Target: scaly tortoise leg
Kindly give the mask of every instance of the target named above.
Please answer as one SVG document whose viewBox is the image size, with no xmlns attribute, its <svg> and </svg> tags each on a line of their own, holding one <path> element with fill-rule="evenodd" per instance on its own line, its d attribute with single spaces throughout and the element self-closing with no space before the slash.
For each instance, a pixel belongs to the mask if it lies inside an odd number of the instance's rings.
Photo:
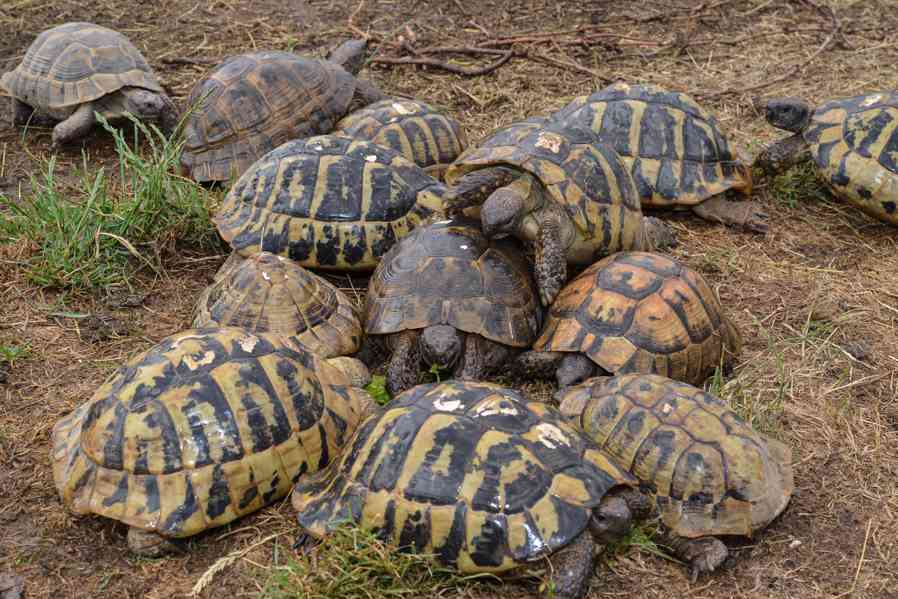
<svg viewBox="0 0 898 599">
<path fill-rule="evenodd" d="M 127 535 L 127 543 L 130 551 L 136 555 L 147 557 L 159 557 L 169 554 L 179 552 L 180 548 L 173 541 L 162 536 L 154 532 L 144 530 L 134 527 L 129 527 Z"/>
<path fill-rule="evenodd" d="M 767 222 L 768 216 L 761 208 L 758 203 L 751 201 L 744 201 L 736 202 L 727 200 L 720 196 L 715 196 L 693 206 L 693 212 L 705 220 L 722 223 L 730 226 L 741 227 L 747 230 L 758 233 L 766 233 L 768 226 Z"/>
<path fill-rule="evenodd" d="M 800 163 L 811 159 L 809 147 L 801 132 L 773 143 L 758 154 L 752 164 L 752 168 L 762 168 L 767 176 L 780 173 Z"/>
<path fill-rule="evenodd" d="M 536 246 L 534 270 L 542 305 L 548 307 L 560 291 L 567 279 L 567 263 L 564 248 L 561 241 L 561 225 L 556 218 L 545 218 L 540 223 Z"/>
<path fill-rule="evenodd" d="M 598 368 L 596 364 L 588 357 L 580 353 L 566 353 L 560 362 L 555 373 L 556 381 L 559 387 L 562 388 L 582 382 L 595 375 Z"/>
<path fill-rule="evenodd" d="M 12 114 L 13 124 L 16 126 L 26 126 L 32 118 L 34 111 L 32 107 L 24 102 L 16 98 L 12 98 Z"/>
<path fill-rule="evenodd" d="M 462 361 L 456 371 L 455 377 L 461 380 L 477 381 L 482 380 L 492 371 L 502 366 L 510 356 L 512 350 L 506 346 L 478 335 L 470 333 L 466 335 L 464 351 Z"/>
<path fill-rule="evenodd" d="M 446 212 L 449 217 L 453 218 L 461 216 L 464 210 L 471 207 L 482 205 L 491 194 L 497 189 L 505 186 L 521 176 L 520 172 L 514 169 L 503 167 L 493 167 L 477 170 L 466 174 L 453 186 L 449 186 L 446 196 Z"/>
<path fill-rule="evenodd" d="M 674 230 L 670 225 L 655 217 L 643 216 L 644 245 L 644 251 L 655 251 L 675 247 L 679 244 Z"/>
<path fill-rule="evenodd" d="M 516 357 L 512 365 L 512 370 L 519 376 L 523 378 L 536 379 L 551 379 L 554 375 L 565 354 L 564 352 L 530 351 L 525 351 Z"/>
<path fill-rule="evenodd" d="M 94 107 L 92 103 L 86 103 L 79 106 L 74 113 L 54 127 L 52 146 L 57 147 L 79 140 L 90 133 L 97 122 L 94 115 Z"/>
<path fill-rule="evenodd" d="M 418 331 L 404 331 L 396 334 L 392 341 L 392 355 L 387 369 L 386 384 L 387 390 L 393 398 L 398 394 L 416 385 L 418 378 L 418 369 L 420 362 L 420 354 L 418 346 Z"/>
<path fill-rule="evenodd" d="M 588 527 L 569 544 L 553 554 L 550 559 L 552 566 L 552 575 L 550 581 L 552 594 L 545 594 L 558 599 L 581 599 L 587 593 L 595 564 L 595 554 L 597 545 Z"/>
<path fill-rule="evenodd" d="M 728 550 L 721 540 L 713 536 L 694 538 L 687 538 L 676 535 L 665 528 L 661 533 L 660 543 L 671 549 L 675 556 L 688 564 L 689 573 L 692 582 L 696 582 L 699 575 L 712 573 L 723 563 L 728 556 Z"/>
</svg>

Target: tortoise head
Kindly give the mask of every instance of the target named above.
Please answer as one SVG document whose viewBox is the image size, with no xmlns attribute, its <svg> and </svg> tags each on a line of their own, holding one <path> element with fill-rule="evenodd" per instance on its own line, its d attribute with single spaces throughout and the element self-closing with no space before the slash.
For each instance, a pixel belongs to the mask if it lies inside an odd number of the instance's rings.
<svg viewBox="0 0 898 599">
<path fill-rule="evenodd" d="M 482 231 L 487 238 L 499 238 L 516 233 L 520 229 L 523 219 L 527 212 L 526 203 L 526 194 L 516 186 L 510 185 L 496 190 L 487 198 L 482 207 L 481 212 Z"/>
<path fill-rule="evenodd" d="M 628 533 L 632 525 L 633 515 L 626 500 L 622 497 L 615 495 L 610 495 L 603 498 L 600 504 L 592 512 L 589 523 L 589 529 L 597 543 L 605 545 L 619 541 Z"/>
<path fill-rule="evenodd" d="M 808 126 L 813 110 L 809 103 L 799 98 L 793 97 L 773 98 L 765 103 L 765 118 L 774 127 L 795 133 L 801 132 Z"/>
<path fill-rule="evenodd" d="M 145 120 L 154 120 L 158 121 L 160 128 L 165 135 L 171 135 L 177 126 L 179 117 L 177 109 L 169 97 L 163 93 L 156 92 L 139 88 L 128 88 L 124 95 L 124 109 L 139 118 Z"/>
<path fill-rule="evenodd" d="M 461 360 L 464 344 L 463 335 L 454 327 L 447 325 L 435 325 L 425 328 L 419 339 L 419 346 L 423 361 L 429 365 L 435 365 L 441 369 L 449 370 L 454 368 Z"/>
<path fill-rule="evenodd" d="M 358 40 L 348 40 L 336 48 L 327 55 L 327 60 L 340 66 L 351 74 L 356 75 L 361 71 L 367 56 L 367 39 L 360 39 Z"/>
</svg>

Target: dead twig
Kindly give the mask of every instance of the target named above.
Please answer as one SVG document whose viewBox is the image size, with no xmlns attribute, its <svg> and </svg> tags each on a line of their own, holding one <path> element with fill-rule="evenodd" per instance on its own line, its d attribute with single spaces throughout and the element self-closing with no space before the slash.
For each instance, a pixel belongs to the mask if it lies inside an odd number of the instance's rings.
<svg viewBox="0 0 898 599">
<path fill-rule="evenodd" d="M 216 64 L 216 61 L 209 59 L 198 59 L 182 57 L 169 57 L 160 59 L 163 64 L 172 65 L 187 65 L 206 66 Z"/>
<path fill-rule="evenodd" d="M 381 57 L 372 59 L 370 63 L 387 64 L 415 64 L 433 67 L 464 76 L 480 76 L 491 72 L 500 67 L 511 59 L 513 52 L 509 50 L 502 53 L 498 59 L 482 67 L 476 68 L 461 67 L 438 59 L 423 56 L 424 51 L 418 51 L 417 55 L 410 57 Z M 492 52 L 477 52 L 477 48 L 456 48 L 455 53 L 479 54 L 488 53 Z M 441 48 L 442 53 L 447 53 L 445 48 Z"/>
</svg>

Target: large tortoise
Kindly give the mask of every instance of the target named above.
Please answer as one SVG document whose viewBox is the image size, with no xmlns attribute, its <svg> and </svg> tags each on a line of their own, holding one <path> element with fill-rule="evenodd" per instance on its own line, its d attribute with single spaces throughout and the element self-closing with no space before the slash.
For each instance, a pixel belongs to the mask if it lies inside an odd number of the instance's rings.
<svg viewBox="0 0 898 599">
<path fill-rule="evenodd" d="M 506 362 L 517 348 L 529 348 L 540 331 L 543 316 L 536 288 L 521 246 L 513 239 L 487 240 L 476 221 L 460 219 L 438 222 L 415 230 L 396 244 L 383 258 L 370 280 L 366 303 L 365 330 L 368 336 L 383 336 L 392 354 L 387 371 L 387 390 L 394 395 L 416 384 L 420 363 L 451 371 L 460 379 L 477 380 Z"/>
<path fill-rule="evenodd" d="M 595 546 L 617 540 L 627 532 L 632 516 L 640 517 L 651 505 L 643 497 L 628 493 L 629 503 L 619 497 L 635 480 L 607 458 L 589 439 L 569 425 L 557 410 L 541 402 L 526 402 L 517 392 L 488 383 L 450 382 L 416 386 L 362 422 L 340 459 L 324 471 L 300 480 L 291 499 L 302 531 L 298 545 L 323 536 L 348 521 L 374 531 L 381 538 L 407 550 L 434 555 L 440 561 L 463 572 L 503 572 L 530 565 L 551 555 L 553 596 L 557 599 L 575 599 L 583 596 L 593 572 Z"/>
<path fill-rule="evenodd" d="M 286 256 L 307 267 L 337 270 L 372 270 L 395 242 L 419 224 L 442 211 L 445 187 L 395 151 L 371 142 L 332 135 L 324 135 L 289 142 L 263 156 L 242 175 L 224 199 L 214 220 L 220 234 L 236 252 L 245 256 L 264 251 Z"/>
<path fill-rule="evenodd" d="M 362 338 L 362 323 L 356 308 L 346 295 L 329 282 L 286 258 L 265 251 L 247 258 L 233 252 L 216 274 L 214 280 L 200 295 L 196 304 L 192 326 L 196 328 L 212 326 L 230 326 L 242 328 L 250 332 L 268 332 L 288 337 L 324 358 L 353 354 L 359 350 Z"/>
<path fill-rule="evenodd" d="M 30 122 L 58 122 L 53 129 L 53 145 L 57 146 L 75 141 L 87 135 L 96 124 L 95 111 L 109 121 L 120 119 L 128 112 L 141 119 L 158 121 L 164 133 L 169 134 L 177 125 L 177 110 L 158 82 L 146 60 L 128 38 L 116 31 L 87 22 L 70 22 L 44 31 L 32 42 L 18 68 L 3 74 L 0 84 L 12 97 L 14 125 L 24 125 Z"/>
<path fill-rule="evenodd" d="M 439 178 L 445 170 L 466 148 L 467 140 L 461 124 L 454 118 L 421 101 L 395 98 L 390 98 L 369 105 L 351 113 L 337 123 L 335 133 L 371 141 L 395 150 L 422 168 L 434 177 Z"/>
<path fill-rule="evenodd" d="M 241 175 L 254 161 L 287 141 L 332 132 L 337 122 L 350 111 L 385 97 L 372 83 L 354 76 L 363 66 L 367 44 L 364 40 L 350 40 L 341 45 L 324 60 L 280 51 L 265 51 L 230 57 L 219 65 L 205 78 L 194 85 L 187 102 L 193 110 L 185 125 L 186 138 L 181 162 L 192 178 L 200 182 L 226 182 Z"/>
<path fill-rule="evenodd" d="M 171 539 L 187 537 L 230 522 L 286 495 L 301 477 L 324 467 L 339 454 L 371 402 L 366 393 L 352 385 L 364 383 L 365 367 L 356 361 L 351 366 L 357 370 L 343 369 L 349 358 L 338 358 L 331 363 L 299 347 L 287 346 L 280 339 L 233 328 L 187 330 L 169 337 L 119 368 L 87 401 L 55 425 L 52 433 L 54 481 L 64 505 L 76 514 L 94 513 L 129 525 L 128 546 L 138 554 L 158 555 L 174 548 Z"/>
<path fill-rule="evenodd" d="M 566 386 L 586 379 L 599 372 L 618 374 L 635 372 L 661 374 L 699 386 L 720 365 L 728 367 L 742 346 L 738 330 L 725 314 L 715 293 L 700 274 L 667 256 L 644 252 L 622 252 L 605 258 L 583 271 L 563 289 L 549 311 L 545 325 L 531 352 L 522 353 L 517 359 L 516 369 L 532 376 L 555 376 L 559 386 Z"/>
<path fill-rule="evenodd" d="M 611 378 L 599 377 L 559 392 L 556 396 L 563 412 L 609 455 L 640 480 L 641 488 L 654 494 L 654 503 L 663 523 L 662 540 L 689 565 L 694 580 L 699 574 L 713 572 L 728 555 L 727 547 L 716 537 L 722 535 L 750 536 L 765 527 L 785 509 L 793 492 L 791 453 L 787 446 L 754 430 L 723 402 L 698 388 L 657 375 L 631 374 Z"/>
<path fill-rule="evenodd" d="M 752 182 L 750 165 L 740 158 L 722 130 L 717 119 L 684 93 L 670 91 L 654 85 L 634 85 L 618 82 L 587 96 L 580 96 L 552 115 L 553 119 L 592 128 L 603 141 L 612 145 L 632 174 L 643 209 L 650 208 L 690 209 L 701 218 L 759 232 L 767 231 L 767 216 L 756 202 L 732 202 L 723 197 L 724 191 L 735 190 L 747 196 L 751 194 Z"/>
<path fill-rule="evenodd" d="M 672 242 L 672 233 L 656 219 L 644 221 L 634 183 L 626 167 L 611 146 L 600 141 L 590 129 L 532 118 L 496 130 L 477 146 L 469 148 L 448 169 L 445 176 L 450 188 L 447 197 L 447 213 L 454 215 L 478 206 L 484 234 L 488 237 L 511 235 L 535 243 L 535 273 L 543 305 L 547 307 L 567 280 L 567 263 L 584 265 L 617 251 L 658 247 Z"/>
<path fill-rule="evenodd" d="M 776 173 L 802 161 L 811 160 L 821 178 L 835 195 L 848 201 L 870 216 L 892 225 L 898 225 L 898 131 L 894 125 L 898 120 L 898 91 L 885 91 L 829 101 L 815 108 L 800 98 L 776 98 L 766 102 L 766 117 L 769 123 L 794 135 L 773 144 L 759 155 L 755 163 L 769 173 Z"/>
</svg>

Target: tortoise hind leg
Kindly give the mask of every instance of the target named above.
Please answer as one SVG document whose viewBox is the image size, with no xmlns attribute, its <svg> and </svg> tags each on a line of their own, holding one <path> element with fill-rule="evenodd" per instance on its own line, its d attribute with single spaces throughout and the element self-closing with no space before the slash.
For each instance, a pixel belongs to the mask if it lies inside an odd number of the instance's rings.
<svg viewBox="0 0 898 599">
<path fill-rule="evenodd" d="M 160 557 L 167 554 L 179 552 L 180 548 L 173 541 L 162 536 L 152 531 L 148 531 L 133 527 L 129 527 L 127 535 L 127 541 L 130 551 L 135 554 L 146 557 Z"/>
<path fill-rule="evenodd" d="M 508 359 L 513 351 L 508 347 L 475 334 L 466 334 L 465 346 L 462 361 L 456 372 L 455 377 L 461 380 L 477 381 L 482 380 L 492 371 L 502 366 Z"/>
<path fill-rule="evenodd" d="M 594 569 L 596 544 L 590 531 L 586 529 L 570 543 L 552 556 L 551 596 L 557 599 L 579 599 L 585 596 L 589 586 L 590 579 Z"/>
<path fill-rule="evenodd" d="M 728 550 L 721 540 L 713 536 L 694 538 L 689 538 L 678 536 L 665 529 L 661 534 L 661 542 L 672 550 L 675 556 L 688 564 L 689 571 L 692 582 L 696 581 L 701 574 L 708 574 L 714 572 L 725 560 L 728 556 Z"/>
<path fill-rule="evenodd" d="M 730 226 L 741 227 L 747 230 L 758 233 L 765 233 L 768 229 L 767 219 L 768 215 L 762 211 L 760 205 L 752 201 L 744 201 L 736 202 L 727 200 L 720 196 L 715 196 L 693 206 L 693 212 L 705 220 L 722 223 Z"/>
<path fill-rule="evenodd" d="M 418 344 L 418 331 L 404 331 L 396 334 L 392 341 L 392 353 L 387 370 L 386 381 L 387 392 L 394 396 L 416 385 L 418 377 L 418 368 L 420 361 L 420 354 Z"/>
<path fill-rule="evenodd" d="M 80 105 L 75 112 L 66 119 L 56 125 L 53 131 L 53 146 L 56 147 L 73 142 L 82 138 L 89 134 L 96 123 L 94 112 L 94 107 L 92 103 L 88 103 Z"/>
</svg>

